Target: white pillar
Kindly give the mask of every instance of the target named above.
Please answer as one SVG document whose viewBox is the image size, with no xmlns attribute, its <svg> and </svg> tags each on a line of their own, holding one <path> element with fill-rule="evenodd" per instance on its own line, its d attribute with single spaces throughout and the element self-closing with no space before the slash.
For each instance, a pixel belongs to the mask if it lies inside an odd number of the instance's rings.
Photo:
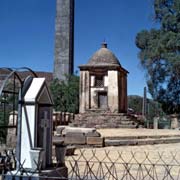
<svg viewBox="0 0 180 180">
<path fill-rule="evenodd" d="M 108 105 L 111 112 L 119 112 L 119 92 L 118 88 L 119 90 L 118 85 L 118 71 L 114 70 L 110 70 L 112 71 L 108 71 Z"/>
<path fill-rule="evenodd" d="M 83 113 L 87 110 L 85 109 L 89 109 L 90 97 L 89 99 L 90 94 L 89 94 L 90 89 L 89 85 L 90 87 L 89 71 L 80 71 L 80 103 L 79 112 L 82 113 Z"/>
</svg>

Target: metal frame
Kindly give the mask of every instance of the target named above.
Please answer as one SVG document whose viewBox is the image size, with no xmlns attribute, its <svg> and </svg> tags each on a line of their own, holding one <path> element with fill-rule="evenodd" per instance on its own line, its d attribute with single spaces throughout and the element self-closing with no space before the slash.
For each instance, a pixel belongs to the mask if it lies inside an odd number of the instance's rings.
<svg viewBox="0 0 180 180">
<path fill-rule="evenodd" d="M 17 130 L 17 122 L 15 122 L 15 111 L 18 110 L 18 105 L 19 101 L 18 96 L 19 94 L 22 90 L 23 85 L 26 78 L 28 76 L 37 77 L 38 77 L 36 73 L 31 69 L 27 67 L 16 68 L 12 68 L 2 67 L 0 70 L 5 71 L 5 74 L 0 74 L 0 76 L 2 83 L 0 86 L 0 101 L 1 105 L 0 109 L 2 110 L 3 114 L 3 125 L 0 125 L 0 130 L 5 129 L 12 128 L 16 128 Z M 8 120 L 6 116 L 7 112 L 7 111 L 12 108 L 13 116 L 13 121 L 12 125 L 9 125 L 5 123 L 8 122 Z M 21 78 L 20 73 L 25 72 L 27 73 L 27 76 L 24 77 L 22 77 Z M 8 89 L 7 85 L 8 85 L 9 82 L 12 82 L 12 89 Z M 10 96 L 12 97 L 11 102 L 8 102 L 7 96 L 8 97 Z"/>
</svg>

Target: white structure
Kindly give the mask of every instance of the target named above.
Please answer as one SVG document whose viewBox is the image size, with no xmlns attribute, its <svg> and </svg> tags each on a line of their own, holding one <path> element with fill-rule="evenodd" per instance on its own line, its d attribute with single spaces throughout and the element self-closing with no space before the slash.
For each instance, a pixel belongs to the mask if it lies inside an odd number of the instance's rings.
<svg viewBox="0 0 180 180">
<path fill-rule="evenodd" d="M 21 164 L 24 162 L 23 167 L 32 169 L 36 168 L 36 164 L 39 159 L 37 159 L 38 153 L 40 154 L 43 148 L 43 159 L 42 168 L 44 168 L 51 164 L 52 152 L 52 106 L 53 102 L 44 78 L 30 78 L 25 81 L 22 91 L 22 106 L 21 111 L 22 115 L 20 127 L 19 134 L 18 144 L 19 146 L 18 153 L 19 151 L 19 159 Z"/>
</svg>

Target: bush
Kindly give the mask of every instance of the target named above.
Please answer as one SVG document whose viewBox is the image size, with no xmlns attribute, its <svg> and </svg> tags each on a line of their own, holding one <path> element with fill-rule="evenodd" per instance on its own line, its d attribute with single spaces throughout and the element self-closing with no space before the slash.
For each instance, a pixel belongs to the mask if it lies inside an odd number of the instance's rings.
<svg viewBox="0 0 180 180">
<path fill-rule="evenodd" d="M 79 111 L 79 77 L 74 75 L 70 76 L 67 76 L 67 81 L 60 81 L 57 79 L 53 80 L 53 81 L 50 86 L 51 92 L 53 97 L 54 105 L 54 109 L 57 111 L 67 112 L 74 113 L 78 113 Z"/>
</svg>

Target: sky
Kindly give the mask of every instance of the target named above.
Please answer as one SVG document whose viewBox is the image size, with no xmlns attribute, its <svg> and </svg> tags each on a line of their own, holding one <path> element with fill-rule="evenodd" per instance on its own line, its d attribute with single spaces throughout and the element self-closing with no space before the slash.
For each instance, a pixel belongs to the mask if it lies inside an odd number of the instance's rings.
<svg viewBox="0 0 180 180">
<path fill-rule="evenodd" d="M 101 47 L 101 43 L 105 40 L 108 44 L 108 48 L 114 53 L 119 60 L 122 66 L 129 71 L 128 78 L 128 95 L 143 95 L 143 89 L 146 84 L 145 72 L 141 66 L 138 57 L 139 50 L 135 44 L 135 38 L 137 33 L 144 29 L 149 29 L 157 26 L 153 20 L 153 0 L 75 0 L 75 9 L 74 60 L 75 66 L 74 71 L 78 70 L 78 66 L 81 64 L 86 64 L 92 55 Z M 55 36 L 55 26 L 56 4 L 56 0 L 0 0 L 0 67 L 28 67 L 35 71 L 46 71 L 53 72 Z"/>
</svg>

